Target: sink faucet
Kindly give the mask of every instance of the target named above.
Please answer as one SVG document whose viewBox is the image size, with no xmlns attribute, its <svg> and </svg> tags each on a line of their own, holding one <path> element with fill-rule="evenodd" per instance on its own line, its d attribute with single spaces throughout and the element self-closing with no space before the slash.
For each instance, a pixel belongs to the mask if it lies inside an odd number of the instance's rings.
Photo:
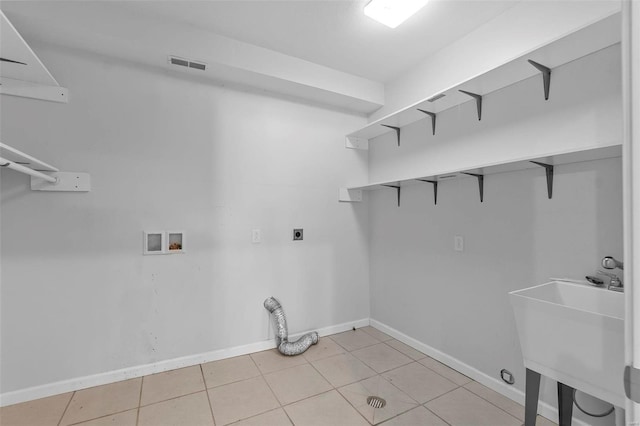
<svg viewBox="0 0 640 426">
<path fill-rule="evenodd" d="M 623 285 L 619 277 L 614 274 L 607 273 L 603 271 L 601 271 L 603 275 L 607 276 L 611 279 L 608 288 L 610 290 L 620 292 L 624 291 Z M 613 269 L 618 268 L 623 270 L 623 263 L 617 260 L 610 256 L 607 256 L 602 259 L 602 266 L 606 269 Z"/>
</svg>

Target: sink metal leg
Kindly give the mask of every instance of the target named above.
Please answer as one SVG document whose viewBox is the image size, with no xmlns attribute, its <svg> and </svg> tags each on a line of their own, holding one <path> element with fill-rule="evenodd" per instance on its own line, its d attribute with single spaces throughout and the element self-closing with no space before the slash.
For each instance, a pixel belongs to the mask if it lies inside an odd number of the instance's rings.
<svg viewBox="0 0 640 426">
<path fill-rule="evenodd" d="M 567 385 L 559 382 L 557 383 L 558 393 L 558 399 L 559 421 L 559 426 L 571 426 L 573 406 L 573 395 L 574 389 Z"/>
<path fill-rule="evenodd" d="M 525 402 L 525 422 L 524 426 L 535 426 L 536 422 L 539 393 L 541 374 L 526 368 L 526 379 Z"/>
</svg>

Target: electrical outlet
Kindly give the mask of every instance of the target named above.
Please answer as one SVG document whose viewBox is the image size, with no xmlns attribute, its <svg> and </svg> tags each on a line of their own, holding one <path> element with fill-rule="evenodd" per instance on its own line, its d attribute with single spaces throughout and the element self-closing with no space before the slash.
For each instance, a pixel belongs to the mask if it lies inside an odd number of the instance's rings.
<svg viewBox="0 0 640 426">
<path fill-rule="evenodd" d="M 464 249 L 464 240 L 463 236 L 454 236 L 454 250 L 457 251 L 462 252 Z"/>
<path fill-rule="evenodd" d="M 515 379 L 512 373 L 506 369 L 502 369 L 500 372 L 501 377 L 503 381 L 510 385 L 512 385 L 515 383 Z"/>
<path fill-rule="evenodd" d="M 294 229 L 293 232 L 293 239 L 294 241 L 303 240 L 303 229 L 299 228 L 301 229 Z"/>
<path fill-rule="evenodd" d="M 259 229 L 253 229 L 252 232 L 252 243 L 256 244 L 261 243 L 261 230 Z"/>
</svg>

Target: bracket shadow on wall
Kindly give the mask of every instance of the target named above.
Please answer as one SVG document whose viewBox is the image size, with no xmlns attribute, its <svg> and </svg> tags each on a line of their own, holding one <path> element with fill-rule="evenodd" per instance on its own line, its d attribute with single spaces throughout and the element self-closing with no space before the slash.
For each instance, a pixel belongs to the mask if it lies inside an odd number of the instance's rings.
<svg viewBox="0 0 640 426">
<path fill-rule="evenodd" d="M 56 168 L 48 164 L 3 143 L 0 143 L 0 167 L 16 171 L 31 176 L 31 189 L 39 191 L 66 192 L 89 192 L 91 188 L 90 175 L 86 173 L 74 172 L 61 172 Z"/>
<path fill-rule="evenodd" d="M 420 182 L 432 183 L 434 191 L 434 204 L 437 204 L 438 182 L 454 178 L 464 178 L 468 176 L 475 177 L 478 182 L 480 202 L 483 202 L 485 177 L 488 175 L 511 172 L 539 167 L 545 167 L 547 197 L 551 200 L 553 191 L 553 180 L 555 167 L 559 165 L 621 157 L 622 153 L 621 145 L 610 146 L 573 152 L 563 152 L 533 159 L 523 159 L 516 161 L 483 165 L 474 169 L 434 171 L 421 176 L 410 176 L 395 180 L 342 188 L 339 193 L 339 202 L 359 202 L 363 200 L 362 191 L 377 190 L 384 187 L 390 187 L 397 190 L 398 206 L 400 206 L 400 193 L 401 187 L 407 186 Z"/>
<path fill-rule="evenodd" d="M 395 130 L 398 136 L 402 127 L 426 118 L 425 113 L 432 118 L 432 132 L 435 136 L 435 115 L 469 101 L 469 96 L 476 100 L 478 119 L 482 119 L 482 97 L 519 82 L 536 76 L 542 73 L 545 100 L 549 100 L 551 70 L 588 55 L 593 54 L 620 42 L 619 15 L 613 15 L 512 60 L 506 62 L 479 75 L 474 76 L 451 86 L 442 88 L 433 94 L 417 102 L 370 123 L 364 127 L 351 133 L 346 136 L 345 147 L 353 149 L 368 149 L 368 141 L 387 132 L 389 128 Z"/>
</svg>

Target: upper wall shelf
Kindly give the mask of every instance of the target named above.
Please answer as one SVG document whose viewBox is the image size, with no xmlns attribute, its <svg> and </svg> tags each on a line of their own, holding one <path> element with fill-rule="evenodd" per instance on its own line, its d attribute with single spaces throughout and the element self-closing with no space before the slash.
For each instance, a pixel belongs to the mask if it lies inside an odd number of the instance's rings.
<svg viewBox="0 0 640 426">
<path fill-rule="evenodd" d="M 537 75 L 541 75 L 540 97 L 553 97 L 553 76 L 551 71 L 551 83 L 549 88 L 549 74 L 544 71 L 560 66 L 620 42 L 621 37 L 620 26 L 620 14 L 615 14 L 544 46 L 524 54 L 489 71 L 427 96 L 423 100 L 373 122 L 362 128 L 347 135 L 346 148 L 368 149 L 368 140 L 388 132 L 395 132 L 400 146 L 402 127 L 422 119 L 432 120 L 432 132 L 437 135 L 435 124 L 438 113 L 469 101 L 477 103 L 478 116 L 468 118 L 472 120 L 481 119 L 482 96 Z"/>
<path fill-rule="evenodd" d="M 45 100 L 64 103 L 68 102 L 68 92 L 66 88 L 62 88 L 0 9 L 0 59 L 0 94 L 10 95 Z"/>
</svg>

